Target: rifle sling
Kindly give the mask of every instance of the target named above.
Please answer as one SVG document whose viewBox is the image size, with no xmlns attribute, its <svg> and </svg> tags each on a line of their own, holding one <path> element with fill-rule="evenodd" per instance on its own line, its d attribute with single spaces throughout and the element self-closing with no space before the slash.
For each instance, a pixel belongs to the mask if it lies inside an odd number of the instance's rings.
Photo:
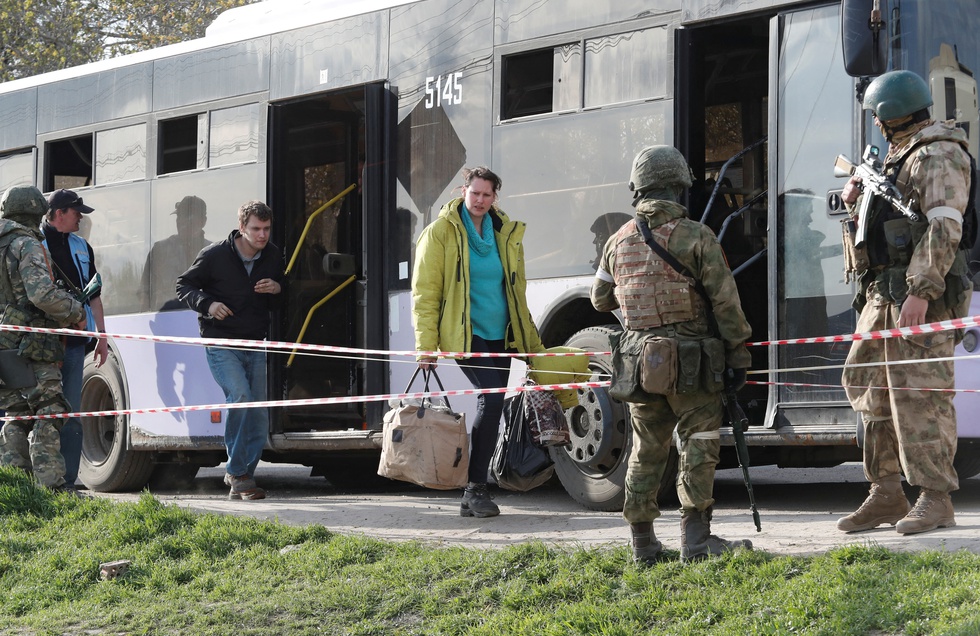
<svg viewBox="0 0 980 636">
<path fill-rule="evenodd" d="M 73 296 L 78 300 L 84 297 L 83 291 L 73 284 L 73 283 L 59 266 L 55 260 L 52 258 L 48 260 L 52 266 L 57 270 L 60 280 L 64 282 L 66 286 L 68 286 Z"/>
</svg>

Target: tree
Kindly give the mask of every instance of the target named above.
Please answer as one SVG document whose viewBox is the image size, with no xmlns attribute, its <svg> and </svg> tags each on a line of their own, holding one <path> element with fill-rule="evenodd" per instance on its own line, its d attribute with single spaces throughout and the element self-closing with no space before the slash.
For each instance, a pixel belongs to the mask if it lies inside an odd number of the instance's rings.
<svg viewBox="0 0 980 636">
<path fill-rule="evenodd" d="M 173 43 L 203 37 L 206 28 L 218 14 L 228 9 L 250 3 L 256 0 L 0 0 L 0 81 L 16 79 Z"/>
</svg>

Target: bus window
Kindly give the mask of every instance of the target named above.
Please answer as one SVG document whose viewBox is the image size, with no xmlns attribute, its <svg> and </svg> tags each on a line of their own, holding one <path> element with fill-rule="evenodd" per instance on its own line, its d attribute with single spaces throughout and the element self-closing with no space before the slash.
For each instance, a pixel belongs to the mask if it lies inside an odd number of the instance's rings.
<svg viewBox="0 0 980 636">
<path fill-rule="evenodd" d="M 249 104 L 242 106 L 215 110 L 210 113 L 209 152 L 209 167 L 214 167 L 258 160 L 260 109 L 259 104 Z"/>
<path fill-rule="evenodd" d="M 100 185 L 115 182 L 142 179 L 146 178 L 146 124 L 137 125 L 97 132 L 96 139 L 95 183 Z"/>
<path fill-rule="evenodd" d="M 75 189 L 93 185 L 93 143 L 92 134 L 61 140 L 45 143 L 46 168 L 44 182 L 44 191 L 52 191 L 58 189 Z"/>
<path fill-rule="evenodd" d="M 207 115 L 202 113 L 194 115 L 161 121 L 159 127 L 158 175 L 190 170 L 206 168 L 206 149 Z"/>
<path fill-rule="evenodd" d="M 5 191 L 7 188 L 20 185 L 33 185 L 34 181 L 33 179 L 34 165 L 33 152 L 29 151 L 0 157 L 0 192 Z"/>
<path fill-rule="evenodd" d="M 587 40 L 585 48 L 585 107 L 595 107 L 607 104 L 662 97 L 666 94 L 668 65 L 648 63 L 648 60 L 668 59 L 670 46 L 666 27 L 661 27 Z"/>
<path fill-rule="evenodd" d="M 502 120 L 579 108 L 581 100 L 581 43 L 560 46 L 503 57 L 503 86 L 501 116 Z"/>
</svg>

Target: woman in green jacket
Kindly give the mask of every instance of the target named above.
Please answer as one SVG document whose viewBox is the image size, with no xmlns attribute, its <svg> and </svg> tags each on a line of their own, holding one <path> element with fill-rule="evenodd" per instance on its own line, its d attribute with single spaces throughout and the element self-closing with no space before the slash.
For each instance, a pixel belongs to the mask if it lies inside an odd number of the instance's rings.
<svg viewBox="0 0 980 636">
<path fill-rule="evenodd" d="M 422 369 L 434 369 L 438 360 L 430 352 L 541 352 L 544 348 L 527 306 L 523 247 L 524 223 L 512 221 L 495 205 L 502 182 L 499 177 L 486 167 L 464 169 L 463 197 L 446 203 L 435 221 L 424 229 L 418 241 L 412 285 L 416 350 L 429 354 L 418 357 Z M 503 393 L 479 394 L 476 415 L 472 425 L 469 482 L 464 492 L 461 505 L 461 516 L 491 517 L 499 514 L 499 509 L 490 497 L 486 485 L 490 462 L 495 448 L 505 397 Z M 469 358 L 456 361 L 474 387 L 479 389 L 507 387 L 511 358 Z"/>
</svg>

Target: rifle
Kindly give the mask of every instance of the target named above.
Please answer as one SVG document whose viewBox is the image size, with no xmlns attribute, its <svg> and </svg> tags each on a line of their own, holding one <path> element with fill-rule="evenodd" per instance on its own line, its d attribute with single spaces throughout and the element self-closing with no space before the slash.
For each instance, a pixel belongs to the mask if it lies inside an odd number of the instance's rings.
<svg viewBox="0 0 980 636">
<path fill-rule="evenodd" d="M 834 175 L 840 178 L 857 175 L 861 178 L 860 190 L 864 193 L 857 215 L 857 227 L 854 239 L 854 247 L 861 247 L 865 241 L 874 198 L 881 198 L 913 222 L 921 221 L 921 216 L 902 202 L 902 197 L 896 186 L 884 174 L 883 165 L 879 158 L 879 149 L 873 145 L 868 145 L 862 157 L 862 162 L 856 165 L 843 155 L 838 155 L 835 162 Z"/>
<path fill-rule="evenodd" d="M 748 419 L 737 399 L 736 389 L 730 382 L 726 382 L 724 391 L 722 393 L 722 400 L 727 412 L 735 440 L 736 453 L 747 491 L 754 522 L 757 532 L 761 532 L 761 522 L 759 513 L 756 506 L 753 490 L 748 470 L 750 465 L 749 454 L 744 432 L 748 426 Z M 733 376 L 733 369 L 726 369 L 729 381 Z"/>
</svg>

